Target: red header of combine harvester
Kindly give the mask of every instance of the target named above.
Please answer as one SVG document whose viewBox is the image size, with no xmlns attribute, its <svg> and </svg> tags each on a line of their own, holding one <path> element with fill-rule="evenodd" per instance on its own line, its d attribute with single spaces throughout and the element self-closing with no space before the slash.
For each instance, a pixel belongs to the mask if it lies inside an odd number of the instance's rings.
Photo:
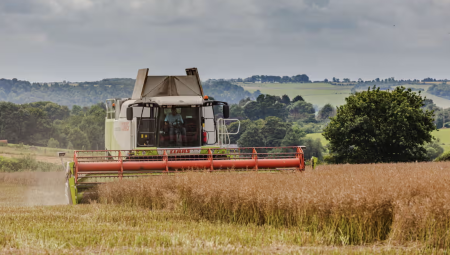
<svg viewBox="0 0 450 255">
<path fill-rule="evenodd" d="M 304 171 L 305 168 L 304 155 L 302 147 L 259 147 L 255 148 L 236 148 L 208 149 L 208 154 L 193 154 L 183 153 L 170 155 L 166 152 L 174 151 L 170 149 L 136 150 L 126 151 L 74 151 L 75 172 L 76 180 L 78 179 L 78 174 L 83 174 L 117 173 L 119 178 L 122 179 L 124 173 L 167 173 L 188 170 L 198 170 L 219 171 L 230 170 L 241 171 L 284 170 L 293 170 Z"/>
</svg>

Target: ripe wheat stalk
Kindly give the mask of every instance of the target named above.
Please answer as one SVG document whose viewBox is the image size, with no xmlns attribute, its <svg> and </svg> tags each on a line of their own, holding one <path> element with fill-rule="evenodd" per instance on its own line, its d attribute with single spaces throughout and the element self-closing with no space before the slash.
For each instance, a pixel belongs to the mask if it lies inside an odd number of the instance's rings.
<svg viewBox="0 0 450 255">
<path fill-rule="evenodd" d="M 179 210 L 195 218 L 244 224 L 268 224 L 278 226 L 298 227 L 300 231 L 311 234 L 311 238 L 322 238 L 324 243 L 335 244 L 363 244 L 385 240 L 401 242 L 420 242 L 435 247 L 450 247 L 450 190 L 447 186 L 450 182 L 450 163 L 414 163 L 409 164 L 336 165 L 319 167 L 317 171 L 290 174 L 230 173 L 211 174 L 207 173 L 185 173 L 174 176 L 163 176 L 110 183 L 98 187 L 98 198 L 101 203 L 115 203 L 159 209 Z"/>
</svg>

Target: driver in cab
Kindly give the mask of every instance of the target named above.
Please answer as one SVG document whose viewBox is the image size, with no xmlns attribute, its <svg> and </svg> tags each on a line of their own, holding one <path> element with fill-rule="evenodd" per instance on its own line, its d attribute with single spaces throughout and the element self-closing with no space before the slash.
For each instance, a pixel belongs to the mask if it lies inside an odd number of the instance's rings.
<svg viewBox="0 0 450 255">
<path fill-rule="evenodd" d="M 178 113 L 176 108 L 171 108 L 171 114 L 166 115 L 165 120 L 164 119 L 166 128 L 168 125 L 169 129 L 170 139 L 170 143 L 174 143 L 175 139 L 174 135 L 175 131 L 178 131 L 182 136 L 183 143 L 184 142 L 186 135 L 186 130 L 183 126 L 184 122 L 181 115 Z"/>
</svg>

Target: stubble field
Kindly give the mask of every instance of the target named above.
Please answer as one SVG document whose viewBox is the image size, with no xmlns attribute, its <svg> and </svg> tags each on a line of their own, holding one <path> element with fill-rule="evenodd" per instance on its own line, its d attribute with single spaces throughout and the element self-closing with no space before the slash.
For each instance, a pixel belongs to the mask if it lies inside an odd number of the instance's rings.
<svg viewBox="0 0 450 255">
<path fill-rule="evenodd" d="M 450 205 L 450 163 L 414 163 L 403 164 L 319 166 L 317 170 L 300 173 L 278 174 L 238 174 L 233 172 L 224 174 L 190 173 L 177 176 L 164 176 L 106 184 L 97 189 L 90 204 L 73 206 L 59 205 L 64 203 L 63 173 L 0 173 L 0 253 L 43 253 L 47 254 L 78 253 L 132 254 L 137 253 L 242 253 L 249 254 L 272 253 L 323 254 L 352 253 L 356 254 L 379 253 L 385 254 L 444 253 L 450 245 L 449 227 Z"/>
</svg>

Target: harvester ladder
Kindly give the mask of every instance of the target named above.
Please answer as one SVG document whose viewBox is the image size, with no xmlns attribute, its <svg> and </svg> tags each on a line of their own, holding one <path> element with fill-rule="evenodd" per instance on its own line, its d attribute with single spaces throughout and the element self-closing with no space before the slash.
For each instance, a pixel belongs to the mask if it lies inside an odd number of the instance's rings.
<svg viewBox="0 0 450 255">
<path fill-rule="evenodd" d="M 219 118 L 217 121 L 218 133 L 219 139 L 218 144 L 221 146 L 226 146 L 230 145 L 231 142 L 230 135 L 236 135 L 239 133 L 240 127 L 240 120 L 238 119 L 227 119 Z M 239 123 L 237 131 L 234 133 L 229 133 L 227 128 L 226 121 L 236 121 Z"/>
</svg>

